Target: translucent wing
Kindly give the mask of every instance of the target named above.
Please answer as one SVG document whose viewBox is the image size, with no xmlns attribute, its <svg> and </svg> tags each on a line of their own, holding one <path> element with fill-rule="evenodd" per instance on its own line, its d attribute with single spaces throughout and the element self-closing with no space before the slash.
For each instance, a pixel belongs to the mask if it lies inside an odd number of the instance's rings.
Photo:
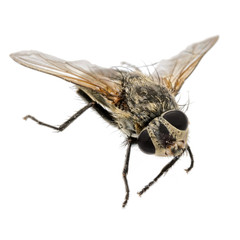
<svg viewBox="0 0 240 240">
<path fill-rule="evenodd" d="M 36 51 L 21 51 L 10 55 L 12 59 L 21 64 L 27 67 L 43 72 L 59 77 L 77 85 L 81 87 L 85 87 L 99 93 L 104 96 L 109 100 L 116 104 L 120 99 L 121 93 L 121 78 L 120 74 L 117 70 L 109 68 L 110 69 L 100 67 L 96 65 L 94 65 L 87 61 L 82 60 L 78 61 L 66 61 L 43 53 Z"/>
<path fill-rule="evenodd" d="M 190 75 L 197 65 L 202 58 L 207 52 L 216 42 L 218 40 L 218 36 L 216 36 L 205 40 L 201 42 L 196 43 L 189 46 L 186 49 L 170 59 L 161 61 L 155 66 L 155 70 L 152 75 L 154 79 L 154 81 L 159 83 L 167 87 L 170 92 L 175 96 L 176 96 L 183 84 L 186 79 Z"/>
</svg>

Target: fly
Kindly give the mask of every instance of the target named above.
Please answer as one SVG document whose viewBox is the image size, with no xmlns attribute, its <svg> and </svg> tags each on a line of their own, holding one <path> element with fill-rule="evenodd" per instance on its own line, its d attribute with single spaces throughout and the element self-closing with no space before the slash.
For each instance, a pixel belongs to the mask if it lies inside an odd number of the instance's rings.
<svg viewBox="0 0 240 240">
<path fill-rule="evenodd" d="M 103 68 L 84 60 L 76 61 L 67 61 L 36 51 L 23 51 L 11 54 L 11 58 L 17 62 L 27 67 L 59 77 L 76 85 L 78 94 L 87 102 L 86 106 L 77 112 L 69 119 L 58 127 L 47 124 L 28 114 L 24 119 L 31 119 L 41 125 L 60 131 L 65 129 L 84 112 L 90 108 L 94 109 L 100 116 L 110 124 L 121 130 L 126 136 L 127 149 L 123 171 L 122 173 L 126 192 L 124 201 L 122 206 L 125 207 L 129 198 L 129 187 L 127 178 L 131 147 L 136 143 L 145 154 L 154 154 L 161 157 L 172 156 L 173 158 L 160 172 L 157 176 L 138 193 L 140 196 L 145 192 L 165 173 L 178 161 L 186 150 L 189 154 L 192 164 L 185 170 L 188 172 L 193 168 L 194 162 L 193 155 L 188 143 L 189 123 L 187 116 L 180 109 L 175 99 L 184 82 L 195 68 L 201 59 L 206 53 L 218 40 L 218 36 L 216 36 L 191 45 L 177 55 L 167 60 L 163 60 L 153 65 L 154 71 L 150 74 L 143 73 L 141 69 L 125 62 L 121 67 Z"/>
</svg>

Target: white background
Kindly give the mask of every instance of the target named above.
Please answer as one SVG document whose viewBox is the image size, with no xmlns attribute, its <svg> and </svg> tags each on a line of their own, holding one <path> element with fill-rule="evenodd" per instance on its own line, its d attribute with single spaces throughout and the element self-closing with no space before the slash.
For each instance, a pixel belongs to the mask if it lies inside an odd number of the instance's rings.
<svg viewBox="0 0 240 240">
<path fill-rule="evenodd" d="M 48 240 L 59 239 L 107 239 L 165 239 L 240 239 L 239 224 L 240 219 L 239 194 L 240 171 L 239 146 L 239 68 L 240 40 L 239 25 L 240 21 L 238 1 L 185 1 L 44 1 L 11 0 L 1 3 L 0 12 L 1 33 L 0 58 L 1 63 L 0 112 L 0 239 Z M 187 114 L 190 120 L 190 143 L 195 159 L 195 168 L 187 175 L 184 170 L 190 163 L 189 157 L 185 156 L 155 185 L 140 199 L 136 193 L 159 173 L 160 169 L 170 160 L 143 154 L 137 147 L 133 147 L 130 161 L 129 180 L 131 194 L 129 203 L 125 209 L 121 208 L 125 192 L 121 173 L 125 157 L 124 136 L 116 129 L 109 126 L 96 114 L 90 110 L 83 115 L 62 133 L 57 133 L 53 130 L 39 126 L 30 120 L 25 122 L 22 117 L 28 113 L 50 124 L 60 124 L 85 104 L 78 98 L 72 85 L 57 78 L 22 67 L 8 57 L 11 52 L 32 49 L 39 50 L 69 60 L 85 59 L 102 66 L 118 65 L 120 61 L 127 61 L 135 64 L 150 63 L 173 56 L 190 44 L 214 35 L 220 35 L 220 39 L 204 58 L 181 90 L 180 102 L 184 103 L 188 95 L 191 103 Z"/>
</svg>

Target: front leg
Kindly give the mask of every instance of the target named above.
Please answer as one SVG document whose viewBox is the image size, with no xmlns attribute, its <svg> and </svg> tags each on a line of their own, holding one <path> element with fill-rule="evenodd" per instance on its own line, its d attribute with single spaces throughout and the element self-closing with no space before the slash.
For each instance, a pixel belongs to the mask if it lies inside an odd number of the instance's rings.
<svg viewBox="0 0 240 240">
<path fill-rule="evenodd" d="M 187 173 L 193 168 L 194 164 L 194 160 L 193 155 L 191 151 L 190 146 L 189 147 L 188 145 L 187 150 L 189 153 L 191 161 L 191 163 L 189 167 L 190 168 L 185 169 L 185 170 Z"/>
<path fill-rule="evenodd" d="M 182 155 L 185 150 L 182 152 L 183 153 L 179 155 L 174 157 L 168 164 L 164 166 L 160 173 L 147 185 L 139 192 L 138 193 L 139 197 L 140 196 L 150 188 L 163 174 L 168 172 L 168 171 L 179 159 Z"/>
</svg>

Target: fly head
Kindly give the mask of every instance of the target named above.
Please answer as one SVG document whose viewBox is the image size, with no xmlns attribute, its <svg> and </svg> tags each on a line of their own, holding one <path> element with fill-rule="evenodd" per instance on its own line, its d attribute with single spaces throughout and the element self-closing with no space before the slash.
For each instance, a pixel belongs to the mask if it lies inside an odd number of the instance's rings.
<svg viewBox="0 0 240 240">
<path fill-rule="evenodd" d="M 182 111 L 178 110 L 171 110 L 164 113 L 159 117 L 154 118 L 141 132 L 138 137 L 138 145 L 141 150 L 145 153 L 150 154 L 154 154 L 158 156 L 176 156 L 180 155 L 187 146 L 188 130 L 188 119 L 186 115 Z"/>
</svg>

